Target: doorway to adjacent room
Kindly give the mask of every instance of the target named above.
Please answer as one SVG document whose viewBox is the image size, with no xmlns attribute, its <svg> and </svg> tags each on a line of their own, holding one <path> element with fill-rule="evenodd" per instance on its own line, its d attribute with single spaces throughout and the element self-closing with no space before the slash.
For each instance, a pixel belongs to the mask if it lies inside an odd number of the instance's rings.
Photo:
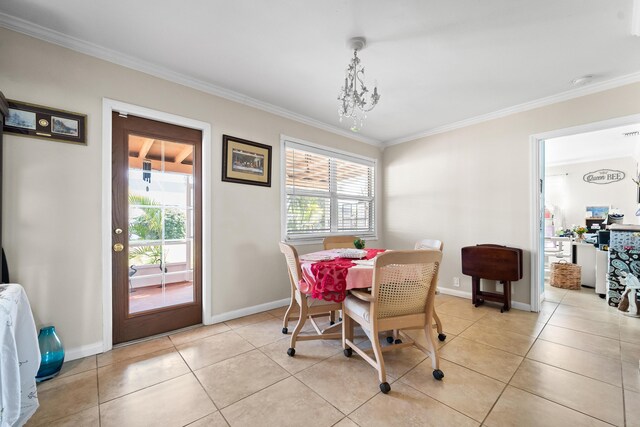
<svg viewBox="0 0 640 427">
<path fill-rule="evenodd" d="M 640 156 L 640 136 L 634 132 L 640 130 L 640 114 L 531 136 L 534 157 L 533 180 L 535 186 L 533 193 L 534 219 L 532 233 L 533 247 L 537 249 L 532 252 L 532 309 L 543 301 L 561 302 L 564 298 L 575 299 L 576 304 L 607 304 L 604 300 L 597 297 L 605 295 L 607 261 L 605 252 L 599 250 L 597 239 L 599 230 L 604 230 L 608 212 L 614 215 L 610 219 L 622 214 L 625 223 L 638 224 L 636 213 L 639 201 L 637 187 L 632 179 L 637 179 Z M 551 287 L 549 283 L 551 264 L 563 260 L 583 265 L 581 270 L 580 289 L 575 291 Z"/>
</svg>

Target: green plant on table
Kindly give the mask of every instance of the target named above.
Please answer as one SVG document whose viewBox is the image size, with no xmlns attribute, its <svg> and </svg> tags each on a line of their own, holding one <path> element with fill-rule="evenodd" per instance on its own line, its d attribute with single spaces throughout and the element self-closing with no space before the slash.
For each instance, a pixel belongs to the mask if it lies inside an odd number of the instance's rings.
<svg viewBox="0 0 640 427">
<path fill-rule="evenodd" d="M 363 239 L 359 238 L 357 238 L 354 240 L 354 244 L 355 248 L 360 249 L 364 249 L 365 247 L 365 243 L 366 243 Z"/>
<path fill-rule="evenodd" d="M 584 234 L 588 231 L 586 227 L 582 226 L 577 226 L 573 228 L 573 232 L 579 237 L 577 238 L 582 238 L 583 234 Z"/>
</svg>

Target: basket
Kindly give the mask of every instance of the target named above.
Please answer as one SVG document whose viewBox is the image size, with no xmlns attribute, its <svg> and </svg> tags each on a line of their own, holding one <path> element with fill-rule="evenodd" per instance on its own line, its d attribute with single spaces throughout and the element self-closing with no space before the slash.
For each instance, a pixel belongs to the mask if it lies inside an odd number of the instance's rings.
<svg viewBox="0 0 640 427">
<path fill-rule="evenodd" d="M 559 261 L 551 264 L 550 275 L 550 285 L 554 287 L 566 289 L 579 290 L 581 287 L 581 267 L 576 264 L 569 263 L 564 260 Z"/>
</svg>

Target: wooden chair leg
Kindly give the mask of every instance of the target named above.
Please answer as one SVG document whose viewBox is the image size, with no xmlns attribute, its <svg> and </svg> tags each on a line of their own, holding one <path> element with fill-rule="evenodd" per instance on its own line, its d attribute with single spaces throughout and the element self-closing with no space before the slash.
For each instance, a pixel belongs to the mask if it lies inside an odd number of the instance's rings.
<svg viewBox="0 0 640 427">
<path fill-rule="evenodd" d="M 292 309 L 293 309 L 294 305 L 296 305 L 295 299 L 296 298 L 292 297 L 289 305 L 285 313 L 283 320 L 283 326 L 282 333 L 287 335 L 288 331 L 288 325 Z"/>
<path fill-rule="evenodd" d="M 298 335 L 302 329 L 305 323 L 308 316 L 308 309 L 305 298 L 303 296 L 302 301 L 304 302 L 300 306 L 300 315 L 298 321 L 294 330 L 292 333 L 290 341 L 290 347 L 286 353 L 290 356 L 294 356 L 295 352 L 295 347 L 296 339 Z"/>
<path fill-rule="evenodd" d="M 433 314 L 433 318 L 436 324 L 436 329 L 438 333 L 438 338 L 441 342 L 442 341 L 446 340 L 446 334 L 444 334 L 441 320 L 439 318 L 434 308 Z"/>
<path fill-rule="evenodd" d="M 379 378 L 379 383 L 386 383 L 386 374 L 383 357 L 378 335 L 378 331 L 374 328 L 371 334 L 371 338 L 372 346 L 376 361 Z"/>
<path fill-rule="evenodd" d="M 438 333 L 439 334 L 443 334 L 443 331 L 442 324 L 437 314 L 434 309 L 433 316 L 433 318 L 436 324 L 436 329 Z"/>
<path fill-rule="evenodd" d="M 347 349 L 346 341 L 347 339 L 353 342 L 354 336 L 354 320 L 347 315 L 343 314 L 342 328 L 343 334 L 343 349 Z"/>
<path fill-rule="evenodd" d="M 433 330 L 430 323 L 425 325 L 424 329 L 426 340 L 427 348 L 430 354 L 430 357 L 432 361 L 433 375 L 437 380 L 440 380 L 445 376 L 439 368 L 439 356 L 437 351 L 436 342 L 434 338 Z"/>
</svg>

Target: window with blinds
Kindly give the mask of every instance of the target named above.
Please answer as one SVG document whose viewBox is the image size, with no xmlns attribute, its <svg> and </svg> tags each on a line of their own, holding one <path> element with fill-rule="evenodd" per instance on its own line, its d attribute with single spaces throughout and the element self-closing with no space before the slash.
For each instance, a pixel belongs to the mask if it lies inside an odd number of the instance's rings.
<svg viewBox="0 0 640 427">
<path fill-rule="evenodd" d="M 319 238 L 332 234 L 356 234 L 363 237 L 375 235 L 375 197 L 374 193 L 375 183 L 375 162 L 293 142 L 285 141 L 284 146 L 286 160 L 285 168 L 284 191 L 286 195 L 286 240 Z"/>
</svg>

